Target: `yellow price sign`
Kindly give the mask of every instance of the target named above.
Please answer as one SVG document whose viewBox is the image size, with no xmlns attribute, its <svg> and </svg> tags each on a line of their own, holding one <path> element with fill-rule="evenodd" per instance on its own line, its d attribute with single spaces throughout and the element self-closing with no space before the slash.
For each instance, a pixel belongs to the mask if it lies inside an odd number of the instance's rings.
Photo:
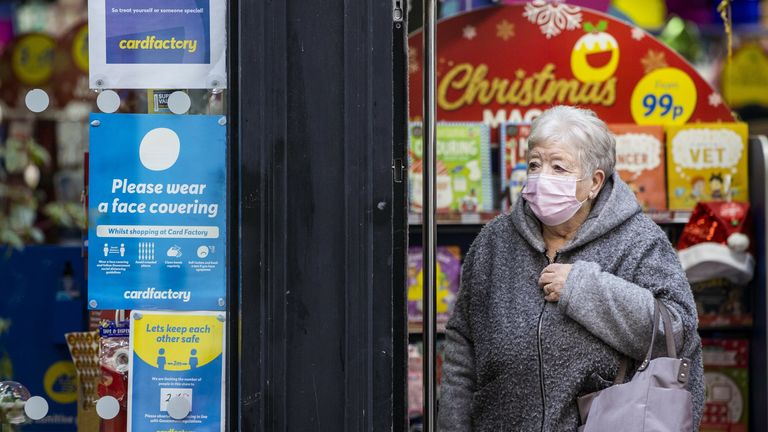
<svg viewBox="0 0 768 432">
<path fill-rule="evenodd" d="M 44 374 L 43 381 L 45 391 L 49 398 L 55 402 L 61 404 L 67 404 L 76 402 L 77 398 L 77 372 L 74 364 L 70 361 L 59 361 L 52 364 Z"/>
<path fill-rule="evenodd" d="M 686 123 L 695 110 L 697 99 L 696 87 L 691 77 L 680 69 L 669 67 L 654 70 L 640 80 L 633 91 L 631 99 L 631 113 L 636 123 L 642 125 L 681 125 Z"/>
<path fill-rule="evenodd" d="M 71 50 L 71 54 L 75 64 L 82 72 L 88 72 L 89 65 L 88 38 L 88 25 L 83 25 L 77 32 L 74 38 Z"/>
<path fill-rule="evenodd" d="M 47 35 L 36 33 L 32 33 L 23 36 L 17 40 L 12 53 L 12 68 L 19 81 L 28 86 L 36 86 L 45 84 L 51 77 L 53 73 L 53 66 L 55 42 L 54 39 Z"/>
<path fill-rule="evenodd" d="M 740 107 L 751 104 L 768 106 L 768 94 L 765 90 L 768 86 L 768 54 L 759 43 L 748 43 L 738 49 L 730 62 L 725 62 L 721 81 L 723 95 L 731 107 Z"/>
</svg>

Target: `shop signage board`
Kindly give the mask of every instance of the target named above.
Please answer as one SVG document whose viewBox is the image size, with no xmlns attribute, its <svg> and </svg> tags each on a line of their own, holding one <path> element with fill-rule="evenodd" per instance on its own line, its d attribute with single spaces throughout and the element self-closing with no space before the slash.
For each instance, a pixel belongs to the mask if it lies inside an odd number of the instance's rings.
<svg viewBox="0 0 768 432">
<path fill-rule="evenodd" d="M 226 295 L 226 170 L 225 166 L 226 128 L 223 117 L 198 115 L 92 114 L 90 119 L 88 268 L 89 282 L 89 308 L 99 309 L 224 310 Z"/>
<path fill-rule="evenodd" d="M 224 430 L 225 323 L 224 312 L 193 312 L 185 313 L 133 311 L 131 315 L 128 415 L 128 431 L 155 432 L 172 430 L 217 431 Z"/>
<path fill-rule="evenodd" d="M 14 381 L 22 383 L 32 395 L 44 397 L 49 405 L 48 414 L 45 418 L 22 425 L 23 432 L 77 432 L 78 375 L 66 347 L 65 332 L 84 331 L 82 319 L 83 300 L 81 294 L 85 286 L 83 262 L 80 247 L 54 246 L 27 246 L 21 250 L 7 250 L 0 262 L 0 277 L 3 300 L 0 304 L 0 381 Z"/>
<path fill-rule="evenodd" d="M 90 87 L 95 89 L 112 88 L 226 88 L 226 30 L 225 26 L 226 2 L 219 0 L 93 0 L 89 3 L 89 15 Z"/>
<path fill-rule="evenodd" d="M 715 122 L 731 122 L 735 119 L 718 92 L 702 79 L 684 59 L 643 30 L 596 11 L 564 3 L 535 0 L 528 3 L 485 8 L 442 21 L 438 24 L 437 113 L 439 121 L 482 121 L 496 130 L 506 122 L 529 122 L 551 105 L 573 105 L 593 109 L 605 122 L 670 126 L 696 121 Z M 409 110 L 412 122 L 420 120 L 422 109 L 422 33 L 418 32 L 409 37 Z"/>
</svg>

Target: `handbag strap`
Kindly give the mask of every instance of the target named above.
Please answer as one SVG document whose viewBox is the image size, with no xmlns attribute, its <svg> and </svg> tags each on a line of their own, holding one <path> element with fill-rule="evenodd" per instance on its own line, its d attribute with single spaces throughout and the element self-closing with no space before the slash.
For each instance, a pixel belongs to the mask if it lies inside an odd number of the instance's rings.
<svg viewBox="0 0 768 432">
<path fill-rule="evenodd" d="M 658 299 L 655 299 L 654 305 L 653 324 L 653 328 L 651 338 L 651 342 L 644 360 L 638 369 L 640 371 L 644 370 L 650 362 L 652 355 L 653 348 L 655 343 L 655 338 L 658 331 L 660 317 L 662 318 L 664 327 L 667 352 L 668 357 L 677 358 L 677 353 L 674 340 L 671 318 L 669 312 L 665 305 Z"/>
<path fill-rule="evenodd" d="M 659 306 L 664 326 L 665 335 L 667 351 L 667 357 L 677 358 L 677 352 L 674 339 L 673 328 L 671 319 L 670 314 L 668 309 L 660 300 L 656 299 L 656 301 Z"/>
<path fill-rule="evenodd" d="M 622 356 L 618 372 L 614 380 L 613 384 L 615 385 L 619 384 L 623 384 L 627 374 L 629 367 L 629 358 L 626 356 Z"/>
</svg>

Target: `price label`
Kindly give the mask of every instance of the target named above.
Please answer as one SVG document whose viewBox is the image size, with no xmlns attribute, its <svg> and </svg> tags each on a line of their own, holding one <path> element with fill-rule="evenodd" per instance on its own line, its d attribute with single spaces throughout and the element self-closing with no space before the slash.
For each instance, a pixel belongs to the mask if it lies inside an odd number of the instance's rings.
<svg viewBox="0 0 768 432">
<path fill-rule="evenodd" d="M 668 67 L 655 70 L 640 80 L 633 91 L 631 99 L 631 113 L 636 123 L 642 125 L 681 125 L 686 123 L 693 113 L 696 107 L 697 95 L 696 87 L 691 77 L 680 69 Z"/>
</svg>

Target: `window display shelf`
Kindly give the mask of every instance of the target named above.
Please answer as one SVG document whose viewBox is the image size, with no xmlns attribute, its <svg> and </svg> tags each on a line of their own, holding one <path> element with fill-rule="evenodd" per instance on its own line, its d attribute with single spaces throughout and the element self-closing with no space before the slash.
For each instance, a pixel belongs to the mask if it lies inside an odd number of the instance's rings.
<svg viewBox="0 0 768 432">
<path fill-rule="evenodd" d="M 725 333 L 731 334 L 733 333 L 742 334 L 742 333 L 747 335 L 753 331 L 753 328 L 750 326 L 727 326 L 723 327 L 711 326 L 699 326 L 698 331 L 703 338 L 707 335 Z"/>
<path fill-rule="evenodd" d="M 408 321 L 408 331 L 409 335 L 421 335 L 423 332 L 423 322 Z M 437 334 L 444 334 L 445 332 L 446 322 L 438 322 L 436 328 Z"/>
<path fill-rule="evenodd" d="M 689 220 L 692 213 L 691 211 L 660 211 L 658 212 L 647 212 L 646 214 L 655 222 L 659 224 L 686 224 Z"/>
<path fill-rule="evenodd" d="M 498 211 L 489 211 L 491 212 L 467 213 L 452 212 L 446 213 L 438 213 L 437 218 L 438 225 L 484 225 L 502 213 Z M 659 211 L 645 213 L 655 222 L 661 224 L 683 224 L 687 223 L 691 215 L 691 211 Z M 408 218 L 408 223 L 413 227 L 422 225 L 422 215 L 417 213 L 409 213 Z"/>
<path fill-rule="evenodd" d="M 498 211 L 492 211 L 488 212 L 470 213 L 450 212 L 437 214 L 437 221 L 438 225 L 484 225 L 492 220 L 501 213 Z M 409 225 L 414 226 L 420 226 L 422 223 L 422 215 L 417 213 L 409 213 L 408 218 Z"/>
<path fill-rule="evenodd" d="M 714 331 L 751 331 L 753 324 L 753 318 L 752 314 L 743 314 L 736 316 L 710 315 L 699 315 L 699 330 L 711 332 Z"/>
</svg>

